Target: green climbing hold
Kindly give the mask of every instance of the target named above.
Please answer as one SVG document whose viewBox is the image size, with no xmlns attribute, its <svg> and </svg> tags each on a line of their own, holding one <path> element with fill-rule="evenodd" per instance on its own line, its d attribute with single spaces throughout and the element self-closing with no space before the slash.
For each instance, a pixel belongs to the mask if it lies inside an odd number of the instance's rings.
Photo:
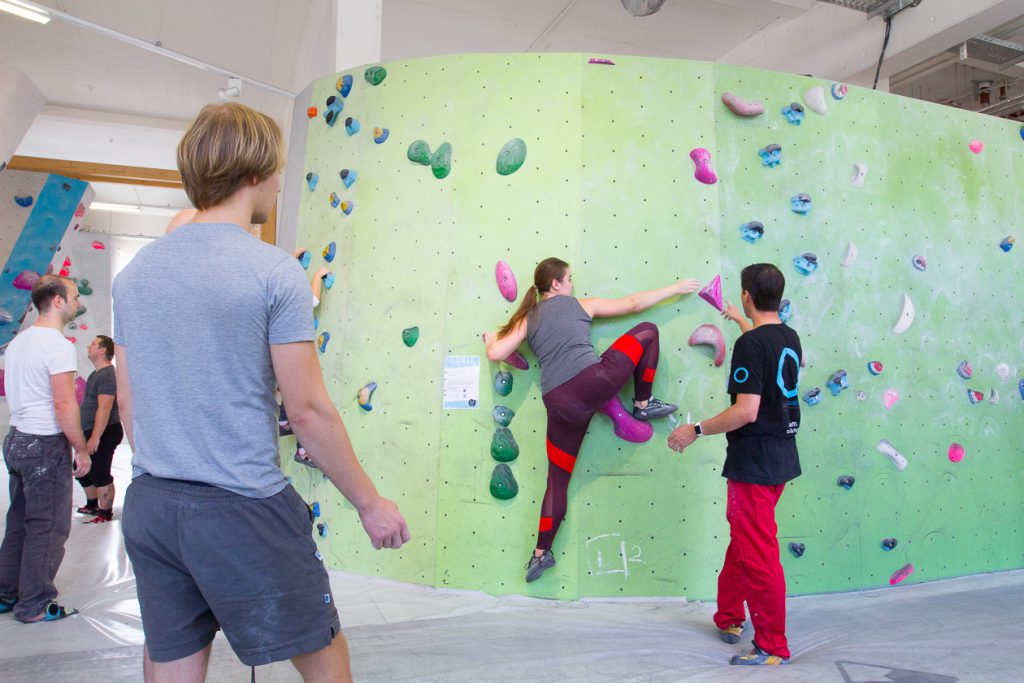
<svg viewBox="0 0 1024 683">
<path fill-rule="evenodd" d="M 519 448 L 512 433 L 508 428 L 503 426 L 496 429 L 492 438 L 491 451 L 492 457 L 499 462 L 510 462 L 516 459 L 519 454 Z"/>
<path fill-rule="evenodd" d="M 424 165 L 430 165 L 431 161 L 431 153 L 429 145 L 426 141 L 419 139 L 411 143 L 408 149 L 407 155 L 410 161 Z"/>
<path fill-rule="evenodd" d="M 495 421 L 500 427 L 508 427 L 515 414 L 509 407 L 498 405 L 493 408 L 492 414 Z"/>
<path fill-rule="evenodd" d="M 404 344 L 408 347 L 412 347 L 417 343 L 419 336 L 419 329 L 417 325 L 413 327 L 407 328 L 402 331 L 402 339 Z"/>
<path fill-rule="evenodd" d="M 447 177 L 451 170 L 451 166 L 452 148 L 450 143 L 445 142 L 430 156 L 430 163 L 434 176 L 438 179 L 443 179 Z"/>
<path fill-rule="evenodd" d="M 88 279 L 84 279 L 72 278 L 72 280 L 76 285 L 78 289 L 79 294 L 83 296 L 91 295 L 93 292 Z"/>
<path fill-rule="evenodd" d="M 379 66 L 374 66 L 366 69 L 364 73 L 364 77 L 371 85 L 376 86 L 385 80 L 387 73 L 386 68 Z"/>
<path fill-rule="evenodd" d="M 504 463 L 498 463 L 493 471 L 490 483 L 490 492 L 496 498 L 502 500 L 508 500 L 514 498 L 518 492 L 518 485 L 510 468 Z"/>
<path fill-rule="evenodd" d="M 497 158 L 496 167 L 497 173 L 501 175 L 510 175 L 519 169 L 525 161 L 526 155 L 526 142 L 519 138 L 515 138 L 507 142 L 502 148 Z"/>
<path fill-rule="evenodd" d="M 494 381 L 494 388 L 496 392 L 502 396 L 506 396 L 510 394 L 513 386 L 513 379 L 511 373 L 506 371 L 499 371 L 495 374 Z"/>
<path fill-rule="evenodd" d="M 76 313 L 76 318 L 80 317 L 85 314 L 87 310 L 86 306 L 80 305 Z"/>
</svg>

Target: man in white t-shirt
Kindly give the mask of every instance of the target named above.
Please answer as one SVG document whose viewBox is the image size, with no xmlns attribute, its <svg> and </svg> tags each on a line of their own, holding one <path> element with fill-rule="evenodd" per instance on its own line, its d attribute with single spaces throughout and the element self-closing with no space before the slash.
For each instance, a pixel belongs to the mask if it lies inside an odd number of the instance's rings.
<svg viewBox="0 0 1024 683">
<path fill-rule="evenodd" d="M 11 414 L 11 428 L 3 443 L 3 452 L 10 479 L 10 507 L 7 514 L 6 531 L 0 551 L 0 613 L 12 612 L 20 622 L 55 621 L 77 612 L 55 603 L 57 591 L 53 581 L 64 555 L 64 547 L 69 534 L 73 476 L 88 474 L 91 463 L 81 425 L 75 389 L 77 366 L 74 345 L 63 336 L 63 328 L 75 318 L 80 305 L 77 287 L 70 279 L 49 275 L 40 278 L 32 290 L 32 302 L 40 313 L 35 324 L 18 334 L 7 348 L 4 383 Z"/>
</svg>

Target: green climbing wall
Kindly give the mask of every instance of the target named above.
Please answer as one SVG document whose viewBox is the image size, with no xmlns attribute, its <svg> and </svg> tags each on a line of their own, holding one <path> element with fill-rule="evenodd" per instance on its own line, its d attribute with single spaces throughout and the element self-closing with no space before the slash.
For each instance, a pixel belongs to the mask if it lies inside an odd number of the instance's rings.
<svg viewBox="0 0 1024 683">
<path fill-rule="evenodd" d="M 406 515 L 415 539 L 399 552 L 372 551 L 352 510 L 318 472 L 293 463 L 294 437 L 282 439 L 282 460 L 303 496 L 319 503 L 326 534 L 319 540 L 330 567 L 424 584 L 553 597 L 666 595 L 711 598 L 729 534 L 724 517 L 723 437 L 704 438 L 680 456 L 664 446 L 672 424 L 658 423 L 652 441 L 638 446 L 617 439 L 603 414 L 594 418 L 570 487 L 569 513 L 554 544 L 558 565 L 533 584 L 523 583 L 523 566 L 532 547 L 545 483 L 544 415 L 534 357 L 527 372 L 486 361 L 479 333 L 503 323 L 515 307 L 499 295 L 493 272 L 499 258 L 510 264 L 524 293 L 538 260 L 555 254 L 571 262 L 579 296 L 615 297 L 692 276 L 706 282 L 721 272 L 726 296 L 737 300 L 741 268 L 765 260 L 781 266 L 807 360 L 799 390 L 823 389 L 821 404 L 804 408 L 799 442 L 805 474 L 788 487 L 778 511 L 784 565 L 791 594 L 878 587 L 907 562 L 916 568 L 906 583 L 1024 566 L 1019 500 L 1024 497 L 1017 441 L 1024 425 L 1024 405 L 1017 387 L 1023 364 L 1021 304 L 1016 299 L 1022 246 L 1004 253 L 998 242 L 1021 230 L 1024 147 L 1018 124 L 851 87 L 842 101 L 832 98 L 828 81 L 701 63 L 614 56 L 615 65 L 589 64 L 587 55 L 474 55 L 387 63 L 387 79 L 373 87 L 359 68 L 333 128 L 322 117 L 338 76 L 315 82 L 304 173 L 318 173 L 316 190 L 303 189 L 298 242 L 315 253 L 310 274 L 324 262 L 319 251 L 334 240 L 336 285 L 323 296 L 318 325 L 332 335 L 320 361 L 365 468 Z M 600 351 L 642 318 L 661 326 L 663 347 L 655 394 L 681 405 L 679 417 L 707 418 L 727 405 L 727 367 L 715 368 L 709 350 L 685 343 L 703 322 L 722 326 L 730 352 L 737 331 L 693 295 L 642 314 L 594 324 L 594 342 Z M 500 403 L 516 411 L 510 426 L 522 453 L 509 465 L 520 487 L 517 497 L 503 502 L 490 495 L 492 408 Z M 481 355 L 480 402 L 474 410 L 441 410 L 443 364 L 448 355 Z M 442 181 L 405 155 L 414 139 L 453 147 L 452 173 Z M 824 87 L 829 112 L 790 125 L 779 111 L 817 84 Z M 503 144 L 517 136 L 527 143 L 526 163 L 510 176 L 497 175 L 494 162 Z M 725 90 L 765 103 L 763 116 L 736 118 L 719 101 Z M 699 184 L 688 153 L 697 146 L 709 149 L 719 184 Z M 906 334 L 892 334 L 906 293 L 918 314 Z M 817 254 L 819 269 L 809 277 L 798 274 L 791 261 L 805 251 Z M 511 370 L 515 385 L 507 398 L 496 395 L 491 380 L 498 369 Z M 875 447 L 887 438 L 910 463 L 901 472 Z M 757 150 L 774 142 L 783 148 L 779 167 L 763 167 Z M 825 385 L 837 369 L 846 369 L 851 387 L 832 398 Z M 762 221 L 766 235 L 754 245 L 740 239 L 740 224 Z M 358 406 L 355 393 L 370 380 L 379 384 L 368 413 Z M 813 198 L 809 215 L 792 213 L 789 198 L 802 191 Z M 412 349 L 402 344 L 402 328 L 419 325 L 420 340 Z M 330 193 L 356 204 L 350 216 L 330 206 Z M 855 162 L 869 167 L 863 187 L 851 186 Z M 951 463 L 946 452 L 953 441 L 965 447 L 963 462 Z M 343 167 L 359 172 L 351 189 L 339 180 Z M 955 373 L 962 359 L 974 367 L 970 381 Z M 857 477 L 850 491 L 835 485 L 840 474 Z M 790 541 L 806 544 L 799 559 L 784 550 Z M 839 265 L 852 242 L 859 256 L 846 267 Z M 375 144 L 373 127 L 389 128 L 388 140 Z M 891 409 L 882 404 L 886 389 L 900 393 Z M 967 388 L 984 392 L 985 400 L 972 406 Z M 345 117 L 357 119 L 362 129 L 347 135 Z M 880 376 L 868 374 L 868 360 L 885 364 Z M 899 540 L 888 553 L 879 544 L 888 536 Z M 914 255 L 925 257 L 925 271 L 911 267 Z M 976 155 L 967 146 L 975 138 L 986 146 Z"/>
</svg>

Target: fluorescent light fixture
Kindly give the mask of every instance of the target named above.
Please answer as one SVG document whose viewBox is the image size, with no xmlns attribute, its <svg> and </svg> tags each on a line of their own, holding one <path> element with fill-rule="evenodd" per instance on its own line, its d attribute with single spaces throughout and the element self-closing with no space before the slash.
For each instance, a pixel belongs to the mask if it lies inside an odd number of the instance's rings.
<svg viewBox="0 0 1024 683">
<path fill-rule="evenodd" d="M 50 20 L 50 16 L 47 12 L 36 7 L 16 0 L 0 0 L 0 10 L 40 24 L 47 24 Z"/>
<path fill-rule="evenodd" d="M 103 211 L 141 215 L 160 216 L 170 217 L 176 214 L 181 209 L 173 207 L 105 202 L 94 201 L 88 206 L 89 210 Z"/>
</svg>

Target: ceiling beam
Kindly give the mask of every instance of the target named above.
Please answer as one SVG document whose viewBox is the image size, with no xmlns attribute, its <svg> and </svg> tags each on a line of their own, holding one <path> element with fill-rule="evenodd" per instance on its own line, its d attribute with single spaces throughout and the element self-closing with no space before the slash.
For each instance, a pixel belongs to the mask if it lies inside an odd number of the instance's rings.
<svg viewBox="0 0 1024 683">
<path fill-rule="evenodd" d="M 74 178 L 89 182 L 101 182 L 182 189 L 180 174 L 175 170 L 159 169 L 131 166 L 20 156 L 14 155 L 8 163 L 7 168 L 14 170 L 53 174 Z"/>
</svg>

